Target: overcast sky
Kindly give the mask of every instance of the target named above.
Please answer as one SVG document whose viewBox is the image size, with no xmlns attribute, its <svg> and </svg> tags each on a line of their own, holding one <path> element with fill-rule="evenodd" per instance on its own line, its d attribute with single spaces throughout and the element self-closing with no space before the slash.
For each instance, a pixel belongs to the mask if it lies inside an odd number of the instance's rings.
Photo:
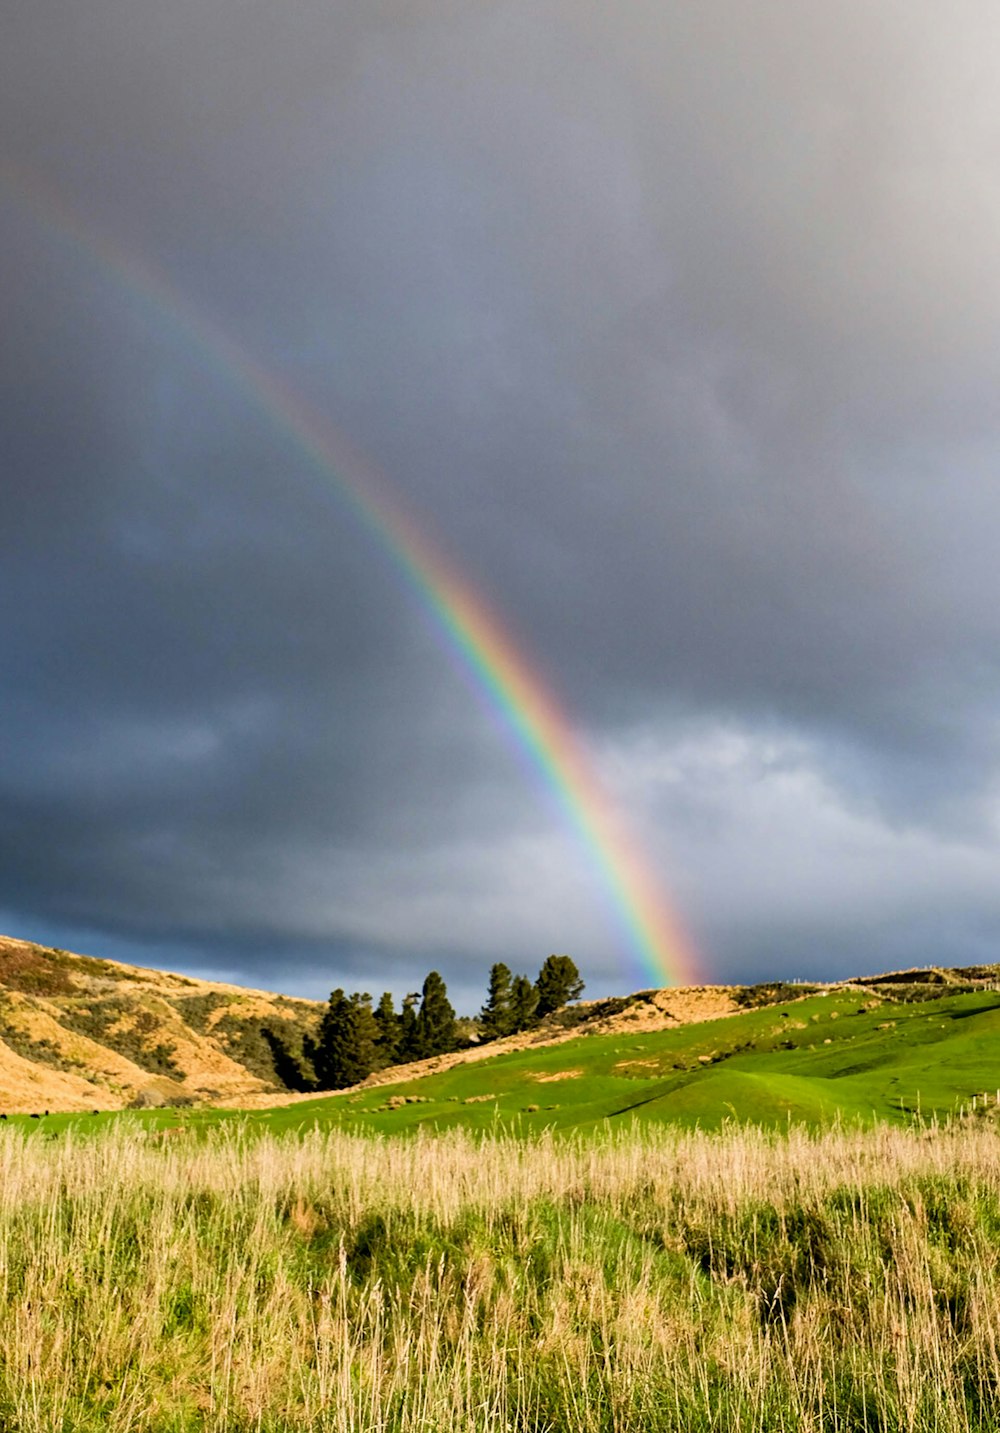
<svg viewBox="0 0 1000 1433">
<path fill-rule="evenodd" d="M 642 985 L 579 843 L 416 599 L 328 481 L 182 323 L 129 288 L 79 237 L 94 232 L 167 275 L 176 292 L 340 429 L 473 582 L 558 696 L 714 980 L 808 977 L 997 958 L 1000 951 L 1000 10 L 986 0 L 615 0 L 364 0 L 87 0 L 6 7 L 0 59 L 0 388 L 0 930 L 92 952 L 321 997 L 335 984 L 404 993 L 436 966 L 464 1010 L 478 1007 L 492 960 L 533 973 L 550 950 L 571 953 L 594 995 Z"/>
</svg>

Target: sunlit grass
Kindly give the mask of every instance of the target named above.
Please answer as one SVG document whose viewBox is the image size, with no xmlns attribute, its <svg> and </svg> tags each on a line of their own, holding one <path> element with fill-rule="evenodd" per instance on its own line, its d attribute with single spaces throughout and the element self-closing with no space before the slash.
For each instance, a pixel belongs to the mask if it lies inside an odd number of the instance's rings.
<svg viewBox="0 0 1000 1433">
<path fill-rule="evenodd" d="M 10 1430 L 380 1430 L 859 1429 L 956 1430 L 996 1428 L 1000 1416 L 997 1351 L 1000 1338 L 1000 1139 L 988 1126 L 968 1124 L 947 1130 L 767 1134 L 745 1129 L 710 1135 L 634 1132 L 595 1141 L 472 1139 L 463 1134 L 376 1141 L 339 1132 L 247 1140 L 234 1127 L 203 1138 L 160 1136 L 123 1123 L 90 1139 L 29 1137 L 8 1128 L 0 1138 L 0 1425 Z"/>
</svg>

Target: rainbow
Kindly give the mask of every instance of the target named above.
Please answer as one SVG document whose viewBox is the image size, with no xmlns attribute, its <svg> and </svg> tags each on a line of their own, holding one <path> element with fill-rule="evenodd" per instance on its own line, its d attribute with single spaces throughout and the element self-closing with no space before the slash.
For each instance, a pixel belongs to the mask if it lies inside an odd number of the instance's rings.
<svg viewBox="0 0 1000 1433">
<path fill-rule="evenodd" d="M 11 164 L 0 165 L 0 182 L 43 226 L 69 242 L 163 320 L 251 396 L 259 410 L 332 483 L 341 502 L 386 553 L 445 636 L 454 653 L 503 722 L 576 833 L 642 979 L 655 985 L 697 984 L 697 962 L 691 946 L 638 847 L 559 703 L 494 613 L 409 514 L 387 482 L 337 431 L 214 321 L 187 299 L 164 272 L 125 248 L 78 213 L 57 191 L 37 176 Z"/>
</svg>

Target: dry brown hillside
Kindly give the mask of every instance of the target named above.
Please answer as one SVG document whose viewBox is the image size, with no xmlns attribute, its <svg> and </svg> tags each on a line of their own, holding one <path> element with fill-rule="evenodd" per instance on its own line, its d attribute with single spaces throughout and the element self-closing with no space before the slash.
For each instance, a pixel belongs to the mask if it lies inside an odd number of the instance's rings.
<svg viewBox="0 0 1000 1433">
<path fill-rule="evenodd" d="M 273 1030 L 287 1049 L 301 1048 L 303 1034 L 314 1032 L 323 1006 L 315 1002 L 83 956 L 0 936 L 0 1112 L 30 1112 L 120 1108 L 131 1105 L 231 1101 L 285 1091 L 265 1031 Z"/>
</svg>

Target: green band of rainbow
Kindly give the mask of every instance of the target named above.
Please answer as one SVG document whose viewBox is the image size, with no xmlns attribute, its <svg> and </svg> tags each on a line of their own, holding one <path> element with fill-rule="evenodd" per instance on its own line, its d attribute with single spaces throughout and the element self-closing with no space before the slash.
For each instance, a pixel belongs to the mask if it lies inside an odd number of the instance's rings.
<svg viewBox="0 0 1000 1433">
<path fill-rule="evenodd" d="M 600 880 L 641 977 L 657 985 L 696 983 L 697 963 L 693 951 L 616 806 L 602 784 L 568 718 L 498 618 L 406 512 L 384 477 L 364 461 L 345 439 L 179 291 L 167 276 L 99 230 L 37 176 L 7 164 L 0 169 L 0 180 L 9 194 L 25 203 L 34 217 L 107 271 L 115 281 L 169 323 L 253 398 L 256 406 L 334 486 L 341 501 L 388 554 L 445 635 L 453 651 L 509 729 L 568 819 Z"/>
</svg>

